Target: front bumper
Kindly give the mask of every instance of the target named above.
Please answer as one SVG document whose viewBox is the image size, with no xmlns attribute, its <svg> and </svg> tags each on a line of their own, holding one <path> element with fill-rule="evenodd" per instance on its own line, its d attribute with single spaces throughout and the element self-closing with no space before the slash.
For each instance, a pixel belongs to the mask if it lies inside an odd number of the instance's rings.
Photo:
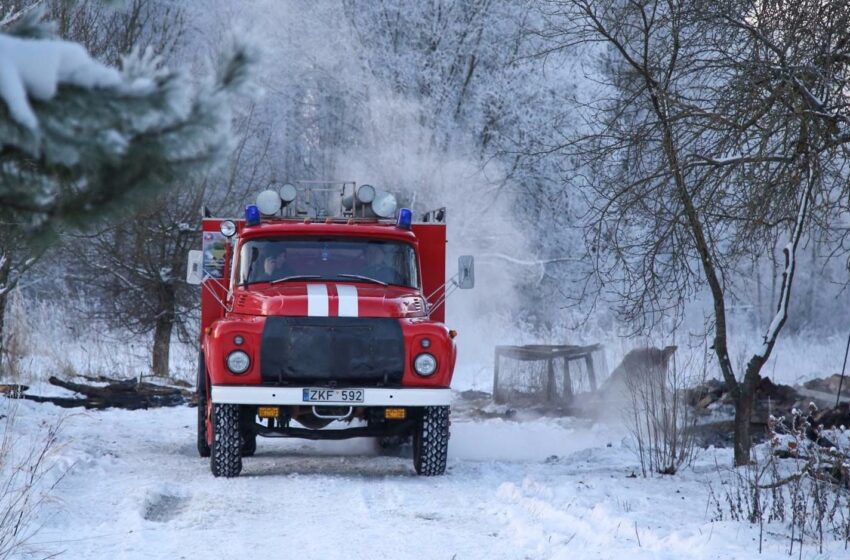
<svg viewBox="0 0 850 560">
<path fill-rule="evenodd" d="M 420 388 L 391 388 L 353 387 L 364 391 L 364 399 L 362 403 L 324 403 L 304 402 L 302 393 L 306 387 L 281 387 L 213 385 L 211 389 L 212 402 L 226 404 L 267 405 L 285 405 L 336 406 L 347 405 L 368 407 L 369 406 L 447 406 L 451 404 L 451 390 L 447 388 L 436 389 Z"/>
</svg>

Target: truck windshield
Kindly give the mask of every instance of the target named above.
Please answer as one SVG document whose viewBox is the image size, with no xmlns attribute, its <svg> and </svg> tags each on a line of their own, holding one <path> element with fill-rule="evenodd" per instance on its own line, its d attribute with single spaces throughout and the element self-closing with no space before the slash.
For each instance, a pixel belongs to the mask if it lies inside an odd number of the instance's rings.
<svg viewBox="0 0 850 560">
<path fill-rule="evenodd" d="M 398 285 L 419 287 L 417 260 L 413 246 L 407 243 L 372 239 L 315 238 L 281 238 L 255 239 L 247 241 L 241 246 L 238 279 L 238 284 L 249 284 L 263 282 L 285 282 L 289 280 L 330 280 Z"/>
</svg>

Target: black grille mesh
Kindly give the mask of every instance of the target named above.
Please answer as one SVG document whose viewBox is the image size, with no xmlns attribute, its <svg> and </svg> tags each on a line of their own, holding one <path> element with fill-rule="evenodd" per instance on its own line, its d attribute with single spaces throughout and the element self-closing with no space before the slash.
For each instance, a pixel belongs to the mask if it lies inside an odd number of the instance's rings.
<svg viewBox="0 0 850 560">
<path fill-rule="evenodd" d="M 401 327 L 397 319 L 390 318 L 306 317 L 267 317 L 263 333 L 260 365 L 263 382 L 285 385 L 311 384 L 316 385 L 399 385 L 404 371 L 404 342 Z"/>
</svg>

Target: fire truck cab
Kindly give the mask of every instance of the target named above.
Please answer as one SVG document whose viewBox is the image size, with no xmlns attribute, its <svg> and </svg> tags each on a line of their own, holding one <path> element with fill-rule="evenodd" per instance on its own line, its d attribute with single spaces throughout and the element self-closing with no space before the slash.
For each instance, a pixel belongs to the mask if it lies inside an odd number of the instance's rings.
<svg viewBox="0 0 850 560">
<path fill-rule="evenodd" d="M 190 252 L 187 280 L 201 286 L 201 327 L 197 391 L 198 413 L 197 443 L 200 456 L 209 458 L 214 476 L 235 477 L 242 471 L 242 458 L 255 453 L 257 436 L 320 439 L 375 437 L 384 445 L 412 438 L 415 472 L 425 476 L 445 473 L 449 432 L 450 384 L 456 359 L 455 332 L 444 326 L 445 300 L 452 290 L 474 286 L 473 257 L 460 257 L 458 273 L 447 281 L 445 208 L 427 214 L 415 224 L 410 209 L 397 210 L 394 196 L 369 186 L 350 183 L 289 184 L 259 194 L 256 205 L 247 206 L 244 219 L 203 219 L 203 249 Z"/>
</svg>

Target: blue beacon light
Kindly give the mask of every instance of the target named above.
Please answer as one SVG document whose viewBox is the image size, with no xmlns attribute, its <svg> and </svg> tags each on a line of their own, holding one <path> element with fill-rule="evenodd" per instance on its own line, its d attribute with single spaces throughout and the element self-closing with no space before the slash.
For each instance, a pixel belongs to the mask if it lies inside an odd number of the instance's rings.
<svg viewBox="0 0 850 560">
<path fill-rule="evenodd" d="M 401 208 L 397 220 L 397 227 L 408 230 L 411 229 L 412 220 L 413 216 L 411 210 L 407 208 Z"/>
<path fill-rule="evenodd" d="M 248 205 L 245 209 L 245 220 L 246 226 L 252 226 L 259 225 L 261 221 L 261 217 L 259 209 L 256 205 Z"/>
</svg>

